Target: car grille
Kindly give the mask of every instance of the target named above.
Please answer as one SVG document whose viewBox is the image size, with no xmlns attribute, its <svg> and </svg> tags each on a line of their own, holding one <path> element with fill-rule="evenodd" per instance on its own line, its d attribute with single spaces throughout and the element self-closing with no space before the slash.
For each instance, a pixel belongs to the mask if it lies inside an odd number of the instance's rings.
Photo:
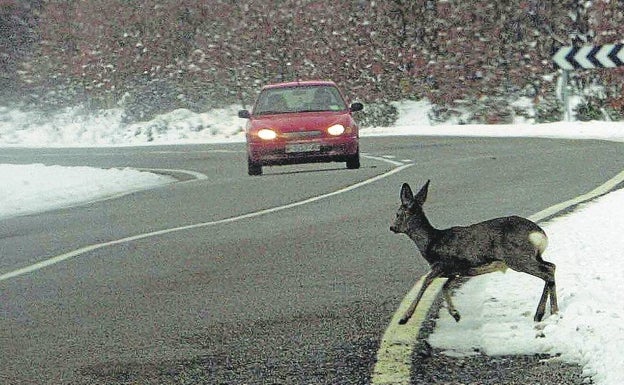
<svg viewBox="0 0 624 385">
<path fill-rule="evenodd" d="M 282 136 L 287 139 L 295 139 L 304 138 L 317 137 L 322 135 L 322 131 L 302 131 L 298 132 L 290 132 L 282 133 Z"/>
</svg>

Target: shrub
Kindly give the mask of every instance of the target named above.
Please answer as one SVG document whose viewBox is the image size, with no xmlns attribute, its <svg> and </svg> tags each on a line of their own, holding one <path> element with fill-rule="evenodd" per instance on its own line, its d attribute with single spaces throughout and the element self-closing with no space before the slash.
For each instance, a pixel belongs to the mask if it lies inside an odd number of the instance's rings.
<svg viewBox="0 0 624 385">
<path fill-rule="evenodd" d="M 536 123 L 544 123 L 555 122 L 563 120 L 564 116 L 564 108 L 561 102 L 554 96 L 552 97 L 540 98 L 536 106 L 536 110 L 535 119 Z"/>
<path fill-rule="evenodd" d="M 603 120 L 603 115 L 602 108 L 598 100 L 591 98 L 586 101 L 586 102 L 578 104 L 574 110 L 576 114 L 578 120 L 582 121 Z"/>
<path fill-rule="evenodd" d="M 357 113 L 356 119 L 361 127 L 385 127 L 393 125 L 396 121 L 398 117 L 398 112 L 397 108 L 388 102 L 384 101 L 383 102 L 366 104 L 364 110 Z"/>
<path fill-rule="evenodd" d="M 472 100 L 469 106 L 469 110 L 472 111 L 471 115 L 468 120 L 469 123 L 474 123 L 481 124 L 485 123 L 490 124 L 505 124 L 512 123 L 514 115 L 513 110 L 509 103 L 505 98 L 495 97 L 483 97 L 476 100 Z"/>
<path fill-rule="evenodd" d="M 161 113 L 174 110 L 183 107 L 179 97 L 180 93 L 175 85 L 169 82 L 157 80 L 136 87 L 133 91 L 123 98 L 122 106 L 124 110 L 123 119 L 124 123 L 131 123 L 139 121 L 146 121 Z"/>
</svg>

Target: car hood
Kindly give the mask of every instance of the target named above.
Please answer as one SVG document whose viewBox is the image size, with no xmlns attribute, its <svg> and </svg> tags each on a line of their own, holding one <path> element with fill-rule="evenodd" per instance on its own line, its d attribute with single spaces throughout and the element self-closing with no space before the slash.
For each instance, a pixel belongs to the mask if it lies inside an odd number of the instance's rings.
<svg viewBox="0 0 624 385">
<path fill-rule="evenodd" d="M 324 129 L 332 125 L 337 124 L 350 125 L 351 119 L 349 112 L 342 111 L 340 112 L 316 112 L 294 113 L 289 113 L 268 115 L 254 116 L 251 121 L 252 128 L 271 128 L 283 132 L 287 132 Z"/>
</svg>

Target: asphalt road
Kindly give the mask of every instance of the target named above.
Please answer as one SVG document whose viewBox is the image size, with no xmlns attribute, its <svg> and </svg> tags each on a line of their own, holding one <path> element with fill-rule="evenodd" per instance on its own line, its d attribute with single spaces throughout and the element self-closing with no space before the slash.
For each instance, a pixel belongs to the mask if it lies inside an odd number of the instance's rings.
<svg viewBox="0 0 624 385">
<path fill-rule="evenodd" d="M 470 223 L 496 216 L 517 214 L 525 216 L 593 189 L 624 169 L 624 146 L 618 143 L 537 139 L 393 138 L 362 139 L 362 169 L 348 171 L 343 164 L 322 164 L 266 168 L 263 177 L 248 177 L 243 144 L 84 149 L 0 149 L 0 162 L 187 170 L 204 174 L 209 178 L 198 181 L 176 172 L 183 182 L 126 196 L 39 214 L 0 221 L 0 275 L 91 245 L 120 240 L 28 274 L 0 281 L 0 384 L 368 384 L 380 338 L 401 299 L 427 267 L 408 239 L 387 230 L 399 203 L 399 191 L 402 181 L 418 186 L 432 179 L 426 210 L 433 224 L 439 227 Z M 413 165 L 356 188 L 277 211 L 261 212 L 344 189 L 407 164 Z M 152 235 L 148 233 L 168 229 L 172 231 Z M 122 241 L 143 234 L 139 239 Z"/>
</svg>

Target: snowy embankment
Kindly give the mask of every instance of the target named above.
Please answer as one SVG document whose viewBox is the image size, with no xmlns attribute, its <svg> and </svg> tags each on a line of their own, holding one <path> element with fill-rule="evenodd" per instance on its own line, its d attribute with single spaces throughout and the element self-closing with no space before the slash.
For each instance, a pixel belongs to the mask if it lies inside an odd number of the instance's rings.
<svg viewBox="0 0 624 385">
<path fill-rule="evenodd" d="M 111 169 L 107 170 L 88 167 L 73 167 L 47 166 L 39 164 L 25 165 L 0 164 L 0 220 L 4 218 L 40 212 L 94 201 L 139 190 L 174 182 L 173 178 L 130 169 Z"/>
<path fill-rule="evenodd" d="M 132 146 L 154 144 L 172 144 L 244 141 L 243 132 L 245 121 L 237 117 L 238 106 L 231 106 L 230 108 L 216 109 L 206 113 L 195 113 L 185 109 L 181 109 L 157 116 L 150 121 L 127 124 L 123 122 L 123 113 L 121 109 L 105 110 L 94 113 L 88 113 L 79 107 L 63 109 L 54 114 L 43 114 L 0 107 L 0 146 L 45 147 Z"/>
<path fill-rule="evenodd" d="M 582 365 L 586 376 L 598 385 L 620 385 L 624 383 L 624 306 L 624 293 L 619 286 L 624 280 L 624 236 L 624 190 L 618 190 L 582 206 L 570 214 L 543 224 L 551 242 L 543 258 L 557 264 L 557 279 L 560 313 L 536 325 L 532 319 L 543 284 L 536 278 L 511 271 L 473 278 L 455 294 L 455 303 L 462 316 L 461 322 L 455 323 L 443 310 L 436 330 L 429 339 L 432 345 L 448 350 L 450 354 L 472 354 L 476 351 L 494 355 L 543 353 Z M 120 113 L 112 111 L 92 117 L 69 109 L 51 118 L 0 108 L 0 146 L 56 147 L 192 143 L 242 142 L 244 121 L 236 117 L 236 107 L 200 114 L 180 110 L 160 116 L 149 122 L 123 126 Z M 151 174 L 128 170 L 99 170 L 87 168 L 0 165 L 0 218 L 83 202 L 169 181 Z M 624 123 L 607 122 L 497 125 L 428 125 L 426 104 L 410 102 L 399 105 L 400 117 L 396 125 L 388 128 L 366 128 L 361 130 L 361 136 L 392 135 L 442 135 L 446 136 L 535 137 L 624 141 Z"/>
<path fill-rule="evenodd" d="M 528 275 L 510 270 L 472 278 L 454 294 L 454 303 L 463 318 L 457 324 L 445 310 L 441 311 L 436 330 L 428 339 L 432 346 L 449 350 L 449 354 L 474 354 L 480 352 L 490 355 L 546 354 L 568 362 L 580 364 L 586 377 L 592 379 L 594 384 L 609 385 L 624 385 L 624 306 L 624 291 L 620 290 L 624 278 L 624 236 L 624 190 L 618 190 L 580 207 L 571 214 L 553 220 L 542 225 L 549 236 L 549 246 L 543 258 L 557 265 L 556 278 L 560 312 L 537 324 L 533 322 L 533 317 L 543 286 L 543 281 Z"/>
</svg>

